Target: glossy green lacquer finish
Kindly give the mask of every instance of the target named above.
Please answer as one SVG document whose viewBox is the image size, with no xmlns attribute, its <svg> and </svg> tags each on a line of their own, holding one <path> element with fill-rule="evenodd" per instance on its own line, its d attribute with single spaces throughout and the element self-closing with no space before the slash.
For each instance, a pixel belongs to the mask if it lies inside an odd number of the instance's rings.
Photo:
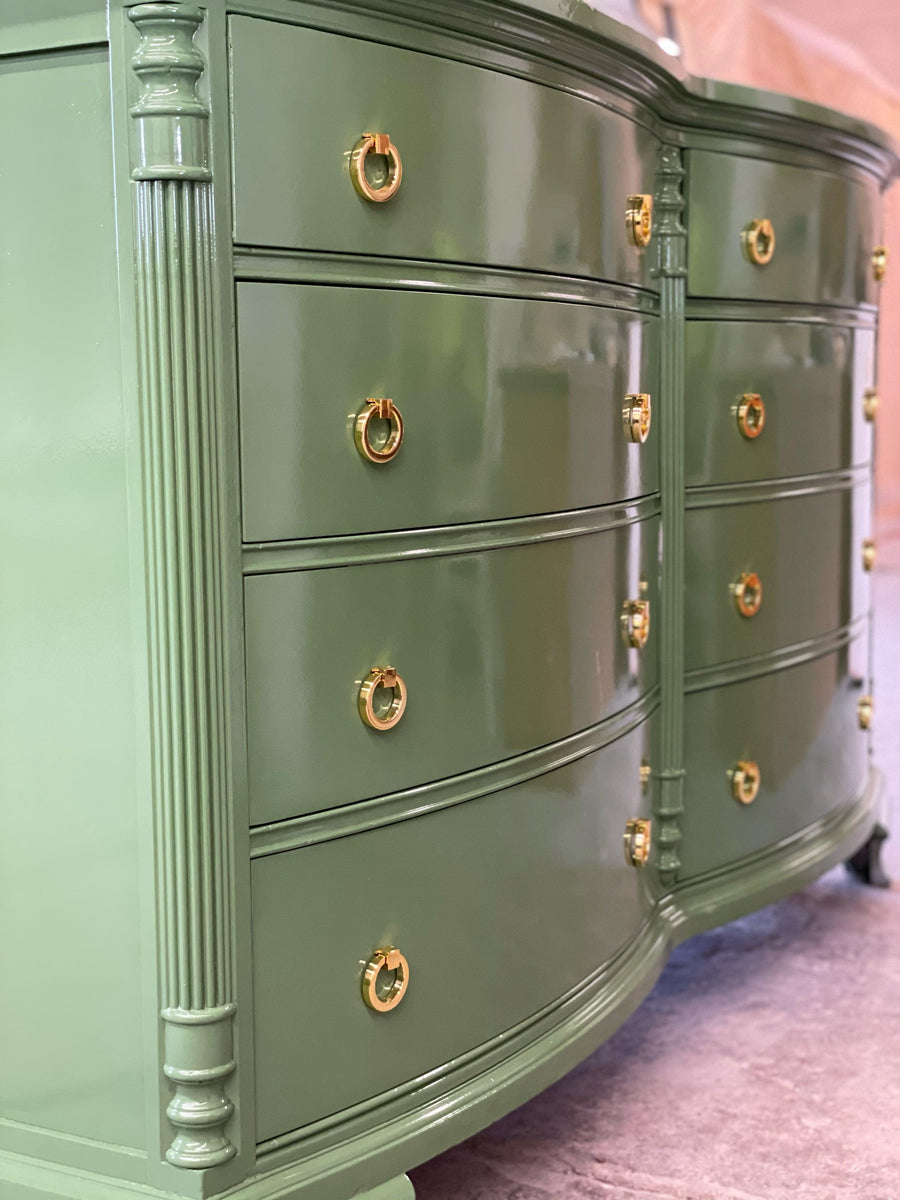
<svg viewBox="0 0 900 1200">
<path fill-rule="evenodd" d="M 870 531 L 870 491 L 866 484 L 854 488 L 783 497 L 779 499 L 688 510 L 685 523 L 686 584 L 685 595 L 685 662 L 688 670 L 762 654 L 828 633 L 869 611 L 869 579 L 862 566 L 862 542 Z M 764 591 L 759 611 L 750 618 L 738 613 L 732 586 L 745 571 L 758 574 Z"/>
<path fill-rule="evenodd" d="M 867 783 L 867 735 L 859 728 L 856 708 L 866 686 L 868 639 L 861 637 L 832 654 L 799 666 L 724 687 L 701 691 L 687 697 L 685 712 L 685 751 L 690 797 L 683 820 L 682 878 L 699 875 L 758 852 L 858 798 Z M 735 801 L 728 772 L 742 759 L 757 762 L 762 782 L 757 798 L 748 806 Z"/>
<path fill-rule="evenodd" d="M 585 729 L 636 699 L 656 683 L 658 650 L 652 623 L 658 584 L 659 523 L 653 519 L 601 533 L 467 554 L 250 577 L 245 583 L 250 791 L 253 824 L 344 804 L 437 779 L 503 759 Z M 365 727 L 356 708 L 360 686 L 372 667 L 393 665 L 408 686 L 407 711 L 397 726 L 384 732 Z M 651 636 L 643 651 L 626 647 L 619 619 L 624 602 L 641 598 L 641 580 L 651 607 Z"/>
<path fill-rule="evenodd" d="M 834 174 L 775 162 L 693 150 L 689 154 L 688 210 L 691 229 L 697 233 L 688 240 L 688 290 L 691 295 L 839 304 L 874 302 L 878 295 L 872 272 L 872 251 L 880 239 L 879 200 L 877 186 Z M 767 265 L 753 264 L 744 255 L 741 233 L 750 222 L 765 218 L 772 221 L 776 239 L 774 255 Z"/>
<path fill-rule="evenodd" d="M 514 266 L 652 285 L 649 257 L 627 242 L 625 214 L 628 194 L 653 192 L 657 141 L 641 127 L 593 103 L 555 89 L 537 88 L 509 75 L 373 43 L 236 17 L 231 19 L 235 182 L 234 205 L 235 237 L 238 243 Z M 400 150 L 404 177 L 397 195 L 385 204 L 372 204 L 355 193 L 348 171 L 348 156 L 363 132 L 385 131 Z M 367 330 L 361 329 L 353 344 L 371 347 Z M 258 186 L 261 179 L 278 181 L 276 186 Z"/>
<path fill-rule="evenodd" d="M 647 392 L 658 398 L 658 320 L 608 309 L 537 301 L 377 290 L 242 283 L 237 289 L 244 537 L 250 542 L 457 523 L 590 507 L 657 491 L 659 437 L 653 428 L 645 445 L 626 440 L 622 416 L 625 393 Z M 357 452 L 353 433 L 356 416 L 368 397 L 392 397 L 405 422 L 399 455 L 387 464 L 372 465 Z M 365 330 L 365 339 L 346 345 L 346 329 Z"/>
<path fill-rule="evenodd" d="M 135 754 L 134 688 L 115 247 L 107 54 L 97 50 L 0 61 L 0 148 L 4 179 L 0 201 L 0 414 L 0 537 L 3 559 L 0 714 L 0 812 L 0 1060 L 0 1145 L 41 1156 L 64 1154 L 67 1136 L 137 1147 L 144 1145 Z M 60 180 L 65 179 L 65 216 L 59 213 Z M 0 1195 L 13 1198 L 0 1179 Z"/>
<path fill-rule="evenodd" d="M 737 483 L 826 472 L 868 462 L 872 447 L 872 426 L 863 415 L 863 396 L 874 380 L 875 330 L 796 322 L 702 321 L 687 321 L 685 336 L 687 412 L 685 434 L 685 473 L 687 486 Z M 744 393 L 759 393 L 765 406 L 765 426 L 758 437 L 748 440 L 739 430 L 736 410 Z"/>
<path fill-rule="evenodd" d="M 643 872 L 625 864 L 623 834 L 627 819 L 651 813 L 651 796 L 640 787 L 641 760 L 652 756 L 649 722 L 630 734 L 573 764 L 514 788 L 437 813 L 363 834 L 257 860 L 253 867 L 258 1122 L 261 1137 L 270 1137 L 409 1082 L 523 1021 L 582 981 L 632 937 L 652 907 Z M 359 975 L 371 953 L 381 945 L 397 945 L 409 961 L 411 983 L 396 1010 L 378 1014 L 366 1007 L 360 995 Z"/>
</svg>

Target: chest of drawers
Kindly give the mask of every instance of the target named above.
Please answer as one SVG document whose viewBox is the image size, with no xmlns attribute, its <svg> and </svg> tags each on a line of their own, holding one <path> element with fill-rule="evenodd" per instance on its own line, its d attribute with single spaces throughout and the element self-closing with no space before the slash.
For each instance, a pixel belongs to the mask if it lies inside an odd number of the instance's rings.
<svg viewBox="0 0 900 1200">
<path fill-rule="evenodd" d="M 0 993 L 6 1018 L 0 1108 L 0 1200 L 117 1200 L 224 1194 L 237 1200 L 409 1200 L 405 1171 L 523 1102 L 587 1055 L 637 1007 L 676 941 L 795 890 L 866 843 L 878 819 L 880 786 L 869 749 L 871 506 L 881 191 L 897 173 L 898 157 L 880 132 L 823 108 L 678 77 L 655 49 L 585 7 L 563 19 L 554 3 L 493 0 L 211 0 L 210 4 L 12 0 L 0 22 L 1 142 L 9 185 L 0 197 L 3 538 L 12 580 L 5 594 Z"/>
</svg>

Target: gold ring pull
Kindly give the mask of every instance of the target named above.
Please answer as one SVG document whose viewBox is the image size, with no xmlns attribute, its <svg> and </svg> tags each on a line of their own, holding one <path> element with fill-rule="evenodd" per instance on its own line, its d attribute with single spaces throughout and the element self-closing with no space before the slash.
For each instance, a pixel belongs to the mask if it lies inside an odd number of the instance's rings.
<svg viewBox="0 0 900 1200">
<path fill-rule="evenodd" d="M 623 636 L 626 645 L 638 649 L 643 648 L 647 643 L 650 627 L 650 603 L 646 600 L 629 600 L 624 603 L 620 619 Z"/>
<path fill-rule="evenodd" d="M 749 261 L 756 265 L 767 265 L 773 257 L 775 246 L 775 234 L 772 222 L 768 219 L 752 220 L 744 229 L 741 235 L 744 252 Z"/>
<path fill-rule="evenodd" d="M 873 389 L 866 389 L 863 398 L 863 412 L 866 421 L 871 422 L 875 421 L 879 406 L 879 396 L 877 390 Z"/>
<path fill-rule="evenodd" d="M 633 443 L 645 444 L 650 431 L 652 414 L 651 409 L 651 398 L 649 394 L 638 393 L 626 395 L 622 414 L 626 440 Z"/>
<path fill-rule="evenodd" d="M 409 968 L 407 960 L 399 950 L 393 947 L 383 947 L 376 950 L 366 966 L 362 980 L 362 997 L 367 1006 L 377 1012 L 386 1012 L 398 1007 L 407 990 L 409 981 Z M 394 973 L 394 978 L 387 990 L 383 992 L 379 990 L 379 978 L 383 972 Z"/>
<path fill-rule="evenodd" d="M 377 464 L 383 464 L 392 460 L 398 453 L 403 437 L 404 427 L 401 415 L 391 399 L 383 399 L 367 398 L 365 408 L 357 415 L 354 432 L 356 446 L 361 456 L 368 461 Z M 371 438 L 371 422 L 375 419 L 387 420 L 390 426 L 387 438 L 379 447 L 373 444 Z"/>
<path fill-rule="evenodd" d="M 877 551 L 874 539 L 868 538 L 863 541 L 862 554 L 862 559 L 863 569 L 867 572 L 871 571 L 875 566 L 877 558 Z"/>
<path fill-rule="evenodd" d="M 756 615 L 761 607 L 763 592 L 761 581 L 758 575 L 754 572 L 743 572 L 732 586 L 736 606 L 740 615 L 746 618 L 750 618 Z"/>
<path fill-rule="evenodd" d="M 652 822 L 648 819 L 632 818 L 627 821 L 624 834 L 624 849 L 626 862 L 629 866 L 642 867 L 647 863 L 651 852 L 652 832 Z"/>
<path fill-rule="evenodd" d="M 364 133 L 351 152 L 350 161 L 350 172 L 352 181 L 357 192 L 366 200 L 377 203 L 382 203 L 391 199 L 399 189 L 402 178 L 402 162 L 399 154 L 388 134 L 374 133 Z M 370 184 L 366 175 L 365 166 L 366 159 L 369 153 L 387 158 L 388 165 L 386 182 L 376 187 Z"/>
<path fill-rule="evenodd" d="M 407 691 L 405 683 L 393 667 L 388 666 L 373 668 L 360 688 L 358 706 L 361 718 L 366 725 L 377 731 L 384 731 L 392 728 L 399 722 L 404 713 L 407 702 Z M 376 691 L 383 688 L 392 691 L 393 695 L 389 707 L 384 711 L 376 711 L 374 702 Z"/>
<path fill-rule="evenodd" d="M 874 280 L 879 283 L 883 281 L 885 277 L 888 258 L 888 250 L 886 246 L 878 246 L 873 250 L 872 259 L 872 267 Z"/>
<path fill-rule="evenodd" d="M 744 438 L 751 440 L 755 439 L 762 433 L 765 423 L 765 406 L 760 394 L 745 393 L 740 398 L 737 410 L 737 422 L 739 431 Z"/>
<path fill-rule="evenodd" d="M 628 195 L 626 211 L 626 224 L 628 239 L 634 245 L 640 248 L 645 248 L 650 242 L 652 234 L 652 209 L 653 203 L 652 196 L 648 194 Z"/>
<path fill-rule="evenodd" d="M 739 761 L 730 773 L 733 798 L 742 804 L 748 805 L 756 799 L 759 792 L 761 781 L 761 773 L 756 761 Z"/>
<path fill-rule="evenodd" d="M 858 724 L 861 729 L 866 730 L 870 728 L 872 720 L 874 707 L 874 698 L 870 695 L 865 695 L 860 698 L 857 706 Z"/>
</svg>

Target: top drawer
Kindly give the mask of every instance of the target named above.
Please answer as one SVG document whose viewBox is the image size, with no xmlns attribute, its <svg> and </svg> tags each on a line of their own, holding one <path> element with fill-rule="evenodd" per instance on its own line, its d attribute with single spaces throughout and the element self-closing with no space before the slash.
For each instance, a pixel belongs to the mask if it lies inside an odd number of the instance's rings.
<svg viewBox="0 0 900 1200">
<path fill-rule="evenodd" d="M 231 18 L 235 238 L 238 243 L 511 266 L 603 278 L 652 288 L 649 255 L 629 242 L 626 227 L 627 196 L 653 192 L 657 140 L 632 122 L 586 100 L 489 70 L 340 35 L 245 17 Z M 350 181 L 350 153 L 364 132 L 388 133 L 402 160 L 402 179 L 396 194 L 385 204 L 362 199 Z M 374 167 L 387 161 L 368 156 Z"/>
<path fill-rule="evenodd" d="M 879 239 L 879 199 L 877 187 L 820 171 L 711 152 L 690 151 L 688 171 L 688 289 L 692 295 L 819 303 L 852 304 L 877 301 L 871 254 Z M 774 234 L 774 249 L 768 262 L 751 262 L 745 249 L 743 233 L 753 221 L 770 220 Z"/>
</svg>

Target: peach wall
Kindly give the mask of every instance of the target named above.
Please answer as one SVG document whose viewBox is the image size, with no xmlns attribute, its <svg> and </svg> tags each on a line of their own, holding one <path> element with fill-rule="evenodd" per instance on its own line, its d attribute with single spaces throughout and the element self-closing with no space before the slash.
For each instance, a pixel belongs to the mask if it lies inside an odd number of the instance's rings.
<svg viewBox="0 0 900 1200">
<path fill-rule="evenodd" d="M 881 126 L 900 144 L 900 90 L 893 81 L 900 80 L 900 0 L 739 0 L 671 0 L 686 68 L 693 73 L 786 92 L 855 113 Z M 893 251 L 881 297 L 878 380 L 881 403 L 877 424 L 876 519 L 880 564 L 900 567 L 900 182 L 886 196 L 884 241 Z M 660 0 L 642 0 L 642 13 L 661 31 Z"/>
</svg>

